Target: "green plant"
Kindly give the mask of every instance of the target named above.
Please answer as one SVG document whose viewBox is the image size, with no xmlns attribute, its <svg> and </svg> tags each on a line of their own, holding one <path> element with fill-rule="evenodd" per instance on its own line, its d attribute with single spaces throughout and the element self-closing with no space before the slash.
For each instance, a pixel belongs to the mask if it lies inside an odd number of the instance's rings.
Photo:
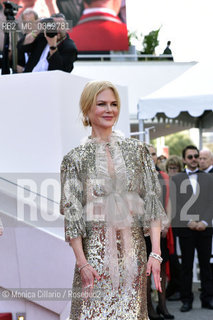
<svg viewBox="0 0 213 320">
<path fill-rule="evenodd" d="M 176 133 L 166 136 L 165 139 L 165 143 L 168 147 L 169 145 L 169 151 L 170 155 L 176 155 L 182 157 L 182 150 L 188 145 L 192 145 L 194 144 L 192 140 L 191 140 L 186 132 L 178 132 L 180 133 Z"/>
<path fill-rule="evenodd" d="M 159 32 L 161 28 L 161 26 L 158 30 L 154 30 L 149 33 L 148 35 L 144 36 L 143 45 L 143 54 L 155 54 L 155 49 L 158 45 L 159 43 L 158 38 Z"/>
</svg>

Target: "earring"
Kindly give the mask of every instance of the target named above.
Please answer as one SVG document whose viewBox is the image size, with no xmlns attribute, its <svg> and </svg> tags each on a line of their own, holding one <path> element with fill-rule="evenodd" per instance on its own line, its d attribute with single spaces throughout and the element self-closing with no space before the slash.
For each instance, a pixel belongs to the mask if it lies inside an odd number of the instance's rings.
<svg viewBox="0 0 213 320">
<path fill-rule="evenodd" d="M 89 117 L 87 116 L 85 116 L 85 122 L 88 126 L 90 124 Z"/>
</svg>

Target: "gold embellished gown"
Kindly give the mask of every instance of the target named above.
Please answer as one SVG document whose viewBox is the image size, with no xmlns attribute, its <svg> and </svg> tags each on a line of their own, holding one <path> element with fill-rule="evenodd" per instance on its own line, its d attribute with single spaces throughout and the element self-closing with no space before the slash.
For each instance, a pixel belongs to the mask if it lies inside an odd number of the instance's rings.
<svg viewBox="0 0 213 320">
<path fill-rule="evenodd" d="M 95 280 L 93 294 L 86 299 L 82 295 L 82 286 L 79 270 L 75 268 L 74 278 L 72 290 L 72 304 L 70 316 L 70 320 L 85 320 L 89 319 L 102 320 L 108 319 L 117 320 L 121 319 L 132 320 L 148 320 L 146 292 L 146 248 L 143 234 L 148 234 L 151 220 L 157 220 L 166 221 L 166 215 L 158 198 L 160 194 L 160 187 L 155 168 L 146 145 L 137 140 L 125 138 L 114 131 L 107 142 L 101 141 L 95 138 L 88 138 L 86 142 L 68 153 L 63 159 L 61 167 L 61 212 L 65 217 L 65 237 L 68 242 L 73 238 L 82 236 L 83 249 L 87 260 L 100 275 L 101 280 Z"/>
</svg>

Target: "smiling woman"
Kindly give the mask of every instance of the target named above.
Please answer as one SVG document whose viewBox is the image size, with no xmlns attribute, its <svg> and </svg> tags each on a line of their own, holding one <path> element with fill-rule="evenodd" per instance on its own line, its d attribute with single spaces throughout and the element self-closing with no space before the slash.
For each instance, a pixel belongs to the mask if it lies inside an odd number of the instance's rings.
<svg viewBox="0 0 213 320">
<path fill-rule="evenodd" d="M 88 83 L 81 97 L 80 103 L 81 109 L 83 116 L 83 123 L 85 126 L 92 125 L 92 131 L 93 135 L 96 135 L 95 131 L 99 131 L 103 129 L 109 129 L 104 133 L 108 135 L 112 132 L 112 126 L 114 125 L 118 118 L 120 110 L 120 100 L 119 95 L 116 88 L 108 81 L 102 82 L 92 82 Z"/>
<path fill-rule="evenodd" d="M 96 104 L 94 104 L 88 114 L 89 119 L 92 127 L 92 131 L 93 135 L 97 135 L 98 131 L 101 135 L 101 131 L 104 130 L 107 134 L 107 130 L 110 133 L 112 127 L 115 123 L 117 119 L 118 115 L 118 108 L 116 99 L 114 94 L 112 90 L 110 89 L 105 89 L 105 90 L 98 94 Z"/>
<path fill-rule="evenodd" d="M 158 198 L 160 191 L 157 175 L 147 147 L 138 140 L 127 139 L 111 130 L 118 118 L 120 109 L 120 99 L 116 87 L 108 81 L 92 81 L 86 85 L 81 95 L 80 104 L 84 125 L 92 127 L 91 135 L 85 143 L 74 149 L 65 156 L 62 162 L 61 173 L 62 192 L 61 197 L 61 212 L 65 217 L 65 239 L 72 246 L 76 259 L 76 265 L 73 284 L 72 306 L 69 320 L 82 320 L 89 319 L 104 320 L 109 319 L 148 320 L 146 298 L 146 276 L 152 272 L 157 290 L 161 291 L 160 274 L 161 253 L 160 248 L 160 240 L 161 222 L 166 223 L 166 215 Z M 152 244 L 152 250 L 147 263 L 144 233 L 150 233 Z"/>
</svg>

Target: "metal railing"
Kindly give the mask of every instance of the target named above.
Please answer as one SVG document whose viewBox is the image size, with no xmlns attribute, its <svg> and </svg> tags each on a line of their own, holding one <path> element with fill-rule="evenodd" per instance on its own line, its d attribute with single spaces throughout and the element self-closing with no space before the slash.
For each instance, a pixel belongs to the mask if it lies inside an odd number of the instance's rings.
<svg viewBox="0 0 213 320">
<path fill-rule="evenodd" d="M 129 61 L 127 60 L 134 61 L 140 61 L 157 60 L 161 61 L 163 60 L 168 61 L 172 61 L 173 57 L 172 55 L 162 55 L 142 54 L 134 54 L 122 53 L 118 52 L 120 53 L 98 54 L 93 54 L 95 53 L 87 54 L 83 54 L 79 53 L 78 56 L 78 60 L 85 59 L 89 59 L 87 60 L 93 59 L 97 59 L 103 61 L 106 59 L 109 60 L 121 60 L 125 59 L 125 61 Z"/>
<path fill-rule="evenodd" d="M 58 202 L 43 195 L 37 192 L 35 192 L 29 189 L 30 188 L 23 187 L 23 186 L 16 183 L 12 181 L 0 176 L 0 181 L 3 181 L 18 188 L 22 189 L 30 193 L 34 194 L 39 197 L 42 198 L 43 198 L 49 201 L 59 205 L 59 202 Z"/>
</svg>

